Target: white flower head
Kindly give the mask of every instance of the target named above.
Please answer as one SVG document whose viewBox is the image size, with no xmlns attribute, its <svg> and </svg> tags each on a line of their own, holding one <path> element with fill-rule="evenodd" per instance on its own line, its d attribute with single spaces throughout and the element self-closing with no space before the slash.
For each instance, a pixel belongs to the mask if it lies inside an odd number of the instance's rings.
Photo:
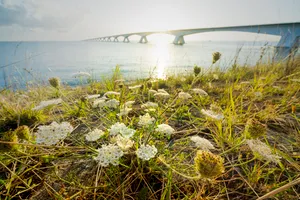
<svg viewBox="0 0 300 200">
<path fill-rule="evenodd" d="M 157 132 L 162 133 L 168 136 L 172 135 L 175 131 L 172 127 L 167 124 L 161 124 L 154 130 Z"/>
<path fill-rule="evenodd" d="M 169 94 L 168 92 L 163 89 L 158 89 L 158 93 L 162 93 Z"/>
<path fill-rule="evenodd" d="M 69 122 L 63 122 L 60 124 L 57 123 L 57 122 L 53 122 L 49 125 L 41 126 L 38 127 L 38 130 L 35 135 L 36 135 L 36 143 L 39 144 L 43 143 L 44 144 L 49 145 L 53 145 L 66 138 L 68 134 L 72 132 L 73 130 L 73 128 Z"/>
<path fill-rule="evenodd" d="M 74 78 L 80 78 L 87 77 L 87 78 L 91 77 L 91 74 L 87 72 L 76 72 L 78 73 L 73 73 L 72 76 Z"/>
<path fill-rule="evenodd" d="M 143 160 L 151 160 L 149 159 L 154 158 L 157 153 L 157 150 L 155 146 L 145 145 L 147 146 L 143 145 L 136 151 L 136 153 L 138 158 L 139 158 Z"/>
<path fill-rule="evenodd" d="M 153 95 L 157 93 L 157 91 L 152 89 L 149 89 L 148 93 Z"/>
<path fill-rule="evenodd" d="M 141 108 L 144 109 L 149 108 L 147 109 L 152 108 L 157 108 L 158 106 L 158 104 L 153 102 L 147 102 L 143 104 L 142 103 Z"/>
<path fill-rule="evenodd" d="M 130 107 L 136 102 L 134 101 L 128 101 L 122 106 L 126 107 Z"/>
<path fill-rule="evenodd" d="M 62 101 L 62 99 L 60 98 L 56 99 L 54 99 L 45 101 L 41 101 L 39 105 L 33 108 L 32 110 L 40 110 L 50 105 L 56 105 L 61 103 Z"/>
<path fill-rule="evenodd" d="M 120 109 L 120 114 L 119 112 L 118 116 L 127 116 L 128 115 L 131 110 L 132 112 L 132 108 L 124 107 Z"/>
<path fill-rule="evenodd" d="M 184 92 L 180 92 L 178 95 L 178 98 L 184 100 L 186 100 L 192 98 L 192 96 L 188 93 Z"/>
<path fill-rule="evenodd" d="M 104 96 L 111 95 L 117 95 L 117 96 L 121 94 L 118 92 L 113 91 L 109 91 L 105 93 Z"/>
<path fill-rule="evenodd" d="M 137 85 L 133 86 L 129 86 L 128 88 L 131 90 L 133 90 L 138 89 L 142 87 L 142 85 Z"/>
<path fill-rule="evenodd" d="M 105 106 L 109 107 L 110 108 L 117 108 L 119 105 L 119 101 L 115 99 L 110 99 L 112 100 L 108 100 L 105 104 Z"/>
<path fill-rule="evenodd" d="M 136 130 L 126 127 L 127 128 L 124 128 L 120 130 L 120 134 L 125 138 L 130 138 L 135 134 Z"/>
<path fill-rule="evenodd" d="M 139 126 L 148 126 L 152 124 L 153 124 L 153 123 L 155 120 L 156 119 L 152 117 L 148 114 L 150 113 L 146 113 L 145 115 L 139 117 L 140 119 L 138 123 Z"/>
<path fill-rule="evenodd" d="M 101 96 L 99 94 L 95 94 L 93 95 L 87 95 L 87 99 L 92 99 L 99 98 Z"/>
<path fill-rule="evenodd" d="M 208 96 L 208 93 L 202 89 L 198 88 L 195 88 L 190 90 L 195 94 L 197 94 L 201 96 Z"/>
<path fill-rule="evenodd" d="M 272 162 L 277 163 L 280 161 L 281 157 L 273 154 L 272 153 L 271 149 L 264 143 L 257 139 L 252 139 L 250 140 L 246 140 L 246 142 L 250 148 L 253 152 L 258 154 L 259 155 L 265 160 Z"/>
<path fill-rule="evenodd" d="M 201 109 L 201 113 L 208 117 L 216 120 L 220 120 L 224 119 L 224 115 L 221 113 L 217 113 L 211 110 L 209 110 Z"/>
<path fill-rule="evenodd" d="M 203 150 L 206 150 L 215 149 L 215 148 L 212 143 L 208 140 L 199 136 L 194 136 L 190 137 L 191 141 L 195 142 L 195 145 Z"/>
<path fill-rule="evenodd" d="M 105 106 L 106 106 L 106 104 L 105 99 L 96 99 L 93 103 L 93 108 L 98 108 L 96 107 L 101 108 Z"/>
<path fill-rule="evenodd" d="M 132 147 L 134 145 L 134 141 L 128 138 L 126 138 L 120 135 L 118 135 L 112 140 L 115 140 L 117 145 L 123 150 L 125 151 Z"/>
<path fill-rule="evenodd" d="M 109 130 L 110 131 L 110 135 L 114 136 L 115 135 L 119 134 L 122 129 L 126 129 L 127 128 L 125 124 L 124 123 L 120 123 L 118 122 L 114 124 L 114 126 L 113 124 Z"/>
<path fill-rule="evenodd" d="M 105 132 L 103 132 L 103 131 L 96 128 L 97 129 L 95 129 L 92 131 L 88 133 L 87 133 L 85 137 L 87 141 L 95 141 L 102 137 L 103 135 L 104 137 Z"/>
<path fill-rule="evenodd" d="M 170 97 L 171 96 L 167 93 L 161 92 L 157 92 L 159 93 L 154 94 L 154 97 L 161 99 L 166 99 Z"/>
<path fill-rule="evenodd" d="M 120 147 L 115 145 L 110 144 L 108 145 L 103 145 L 102 148 L 98 149 L 98 153 L 97 157 L 94 158 L 101 166 L 106 167 L 110 164 L 114 165 L 115 166 L 119 164 L 119 158 L 121 158 L 124 154 L 124 153 Z"/>
</svg>

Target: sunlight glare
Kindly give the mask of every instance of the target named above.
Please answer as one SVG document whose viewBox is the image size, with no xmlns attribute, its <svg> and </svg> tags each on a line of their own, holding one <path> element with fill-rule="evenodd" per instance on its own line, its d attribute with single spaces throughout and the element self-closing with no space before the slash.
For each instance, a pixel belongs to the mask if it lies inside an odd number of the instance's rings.
<svg viewBox="0 0 300 200">
<path fill-rule="evenodd" d="M 156 78 L 161 79 L 165 79 L 166 77 L 166 68 L 170 58 L 169 45 L 170 47 L 169 36 L 167 35 L 159 35 L 159 36 L 152 38 L 151 39 L 151 43 L 155 44 L 154 45 L 151 50 L 151 59 L 156 60 L 155 66 L 156 68 Z"/>
</svg>

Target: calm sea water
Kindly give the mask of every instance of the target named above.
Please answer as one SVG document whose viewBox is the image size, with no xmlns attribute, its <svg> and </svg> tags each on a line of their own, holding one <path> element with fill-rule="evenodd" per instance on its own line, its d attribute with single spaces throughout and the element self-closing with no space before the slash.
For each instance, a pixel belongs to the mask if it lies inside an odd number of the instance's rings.
<svg viewBox="0 0 300 200">
<path fill-rule="evenodd" d="M 216 64 L 222 68 L 230 67 L 239 48 L 243 47 L 239 54 L 238 61 L 241 64 L 255 64 L 258 60 L 261 54 L 261 50 L 266 42 L 198 42 L 189 42 L 182 46 L 176 46 L 172 44 L 140 44 L 135 42 L 127 43 L 89 42 L 0 42 L 0 87 L 23 88 L 27 83 L 36 84 L 46 83 L 50 77 L 58 77 L 67 84 L 72 85 L 77 85 L 80 81 L 72 77 L 73 74 L 79 72 L 87 72 L 92 74 L 93 78 L 99 80 L 111 74 L 116 65 L 120 65 L 121 71 L 125 78 L 130 79 L 147 77 L 151 74 L 154 77 L 163 78 L 169 74 L 177 74 L 189 72 L 193 70 L 193 66 L 196 65 L 206 68 L 211 67 L 212 55 L 213 52 L 218 51 L 222 53 L 221 60 Z M 269 55 L 272 52 L 272 48 L 268 48 Z"/>
</svg>

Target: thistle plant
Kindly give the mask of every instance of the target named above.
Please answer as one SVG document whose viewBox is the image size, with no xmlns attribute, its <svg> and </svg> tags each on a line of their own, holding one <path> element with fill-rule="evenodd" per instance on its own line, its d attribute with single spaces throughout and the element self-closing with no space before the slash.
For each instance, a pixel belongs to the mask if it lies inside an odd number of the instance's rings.
<svg viewBox="0 0 300 200">
<path fill-rule="evenodd" d="M 213 55 L 213 59 L 212 64 L 215 64 L 221 57 L 221 53 L 219 52 L 214 52 Z"/>
<path fill-rule="evenodd" d="M 55 77 L 51 77 L 53 78 L 49 78 L 49 80 L 48 80 L 51 86 L 57 89 L 57 91 L 60 87 L 60 82 L 59 78 Z"/>
<path fill-rule="evenodd" d="M 223 166 L 224 161 L 221 157 L 210 152 L 206 151 L 198 150 L 196 155 L 194 159 L 194 164 L 196 172 L 202 177 L 205 178 L 213 178 L 220 175 L 224 172 L 224 164 Z"/>
<path fill-rule="evenodd" d="M 201 67 L 195 66 L 194 67 L 194 75 L 197 76 L 199 75 L 201 71 Z"/>
</svg>

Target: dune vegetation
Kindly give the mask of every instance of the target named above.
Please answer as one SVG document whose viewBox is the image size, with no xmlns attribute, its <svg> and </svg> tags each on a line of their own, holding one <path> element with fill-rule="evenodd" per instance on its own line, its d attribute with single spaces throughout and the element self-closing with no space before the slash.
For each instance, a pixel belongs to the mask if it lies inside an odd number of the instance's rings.
<svg viewBox="0 0 300 200">
<path fill-rule="evenodd" d="M 215 52 L 213 56 L 212 67 L 207 70 L 197 66 L 192 71 L 176 76 L 170 75 L 164 81 L 152 78 L 129 81 L 124 80 L 117 66 L 112 76 L 99 82 L 90 80 L 88 84 L 72 87 L 62 84 L 58 78 L 49 78 L 49 85 L 42 85 L 18 91 L 2 90 L 0 95 L 0 199 L 148 199 L 264 199 L 268 198 L 283 199 L 300 199 L 300 62 L 263 63 L 259 62 L 254 66 L 240 66 L 235 64 L 222 71 L 217 64 L 221 54 Z"/>
</svg>

